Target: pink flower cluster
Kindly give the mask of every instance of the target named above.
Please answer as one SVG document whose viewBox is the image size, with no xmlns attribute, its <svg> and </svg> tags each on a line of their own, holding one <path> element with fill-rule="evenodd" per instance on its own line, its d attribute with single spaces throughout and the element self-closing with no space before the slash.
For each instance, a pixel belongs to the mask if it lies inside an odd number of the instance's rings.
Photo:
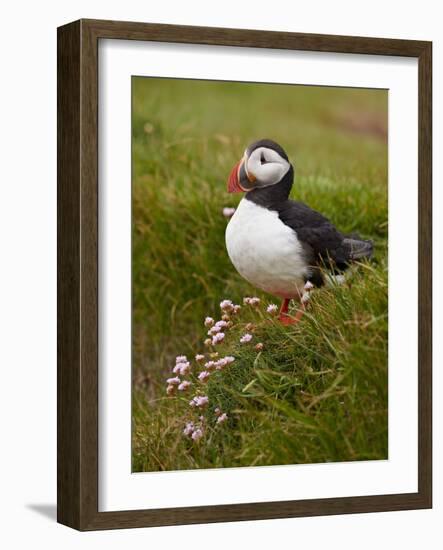
<svg viewBox="0 0 443 550">
<path fill-rule="evenodd" d="M 209 372 L 213 371 L 215 368 L 215 361 L 211 360 L 207 362 L 206 362 L 204 366 L 205 370 Z"/>
<path fill-rule="evenodd" d="M 246 297 L 242 300 L 245 305 L 249 305 L 254 307 L 259 305 L 260 303 L 260 299 L 257 297 Z"/>
<path fill-rule="evenodd" d="M 231 356 L 226 356 L 215 360 L 209 360 L 204 365 L 204 369 L 199 373 L 198 378 L 199 382 L 203 384 L 207 383 L 212 373 L 216 370 L 220 371 L 235 361 L 235 357 Z M 200 416 L 201 425 L 197 425 L 191 421 L 187 423 L 183 431 L 183 435 L 190 437 L 195 441 L 197 441 L 203 437 L 205 429 L 203 425 L 205 420 L 204 416 Z M 189 406 L 193 409 L 205 409 L 209 403 L 209 399 L 207 395 L 202 395 L 196 394 L 189 402 Z M 228 419 L 228 415 L 220 411 L 217 407 L 214 411 L 217 417 L 216 424 L 222 424 Z M 176 384 L 179 379 L 169 379 L 170 382 Z M 214 357 L 218 356 L 218 353 L 214 353 L 210 355 Z M 185 384 L 184 380 L 178 387 L 180 390 L 180 385 Z M 200 355 L 200 357 L 205 357 Z"/>
<path fill-rule="evenodd" d="M 220 332 L 224 329 L 228 327 L 228 322 L 224 320 L 219 320 L 210 328 L 207 334 L 210 336 L 214 336 L 216 334 Z"/>
<path fill-rule="evenodd" d="M 194 441 L 198 441 L 203 436 L 204 432 L 204 430 L 203 425 L 197 426 L 199 425 L 195 425 L 192 421 L 186 424 L 184 429 L 183 430 L 183 434 L 186 436 L 191 437 Z"/>
<path fill-rule="evenodd" d="M 216 423 L 217 424 L 221 424 L 227 420 L 228 419 L 228 415 L 226 413 L 222 413 L 222 412 L 218 407 L 214 409 L 214 412 L 217 418 Z"/>
<path fill-rule="evenodd" d="M 216 370 L 222 370 L 227 366 L 231 364 L 235 361 L 235 358 L 231 356 L 226 356 L 222 358 L 221 358 L 214 363 Z"/>
<path fill-rule="evenodd" d="M 196 428 L 193 432 L 191 437 L 194 441 L 198 441 L 203 436 L 203 432 L 202 428 Z"/>
<path fill-rule="evenodd" d="M 189 374 L 190 370 L 190 363 L 187 361 L 185 362 L 176 363 L 176 364 L 173 369 L 173 373 L 175 374 L 179 374 L 183 376 Z"/>
<path fill-rule="evenodd" d="M 220 304 L 220 308 L 223 314 L 221 320 L 216 321 L 211 317 L 206 317 L 204 321 L 205 327 L 209 329 L 207 335 L 210 337 L 204 340 L 204 345 L 208 347 L 217 345 L 224 341 L 226 336 L 225 331 L 231 327 L 232 323 L 230 320 L 230 315 L 235 314 L 240 310 L 240 306 L 235 304 L 230 300 L 225 299 Z"/>
<path fill-rule="evenodd" d="M 167 379 L 167 394 L 172 396 L 179 392 L 184 392 L 194 385 L 198 388 L 193 397 L 188 401 L 190 409 L 186 415 L 196 416 L 192 420 L 188 418 L 182 433 L 196 442 L 204 436 L 208 428 L 205 411 L 210 403 L 209 397 L 205 393 L 204 387 L 211 381 L 210 387 L 213 388 L 220 375 L 216 373 L 222 371 L 235 361 L 235 357 L 228 355 L 220 357 L 220 353 L 213 348 L 226 341 L 231 328 L 235 323 L 235 315 L 240 312 L 241 306 L 228 299 L 220 301 L 221 319 L 217 320 L 210 316 L 205 317 L 204 322 L 207 335 L 203 343 L 209 349 L 204 353 L 197 353 L 192 367 L 186 356 L 182 355 L 177 356 L 175 365 L 173 369 L 173 376 Z M 249 344 L 254 340 L 255 323 L 250 322 L 244 325 L 244 331 L 239 340 L 241 344 Z M 217 408 L 213 410 L 216 418 L 215 425 L 220 425 L 228 421 L 228 414 Z M 257 307 L 261 302 L 258 297 L 245 297 L 243 303 L 248 306 Z M 279 310 L 275 304 L 269 304 L 266 309 L 268 314 L 275 314 Z M 258 352 L 263 350 L 263 343 L 255 341 L 254 346 Z M 190 374 L 190 379 L 183 378 Z"/>
<path fill-rule="evenodd" d="M 229 356 L 225 356 L 215 361 L 213 360 L 206 362 L 204 366 L 205 370 L 204 372 L 208 372 L 209 373 L 215 370 L 222 370 L 227 366 L 231 364 L 235 361 L 235 357 Z M 203 377 L 206 378 L 206 376 Z"/>
<path fill-rule="evenodd" d="M 213 336 L 212 341 L 212 345 L 216 345 L 222 342 L 225 338 L 225 333 L 221 332 L 219 332 Z"/>
<path fill-rule="evenodd" d="M 176 363 L 172 370 L 172 371 L 176 376 L 167 379 L 166 381 L 167 385 L 166 392 L 168 396 L 174 395 L 176 388 L 180 391 L 185 391 L 193 384 L 189 381 L 181 380 L 178 375 L 185 376 L 189 374 L 191 370 L 191 366 L 186 356 L 182 355 L 176 357 Z"/>
<path fill-rule="evenodd" d="M 195 427 L 193 422 L 188 422 L 185 426 L 183 433 L 184 435 L 189 436 L 193 434 L 194 428 Z"/>
<path fill-rule="evenodd" d="M 226 413 L 222 413 L 217 419 L 217 424 L 220 424 L 224 422 L 228 419 L 228 417 Z"/>
<path fill-rule="evenodd" d="M 229 312 L 233 311 L 234 307 L 233 301 L 226 299 L 221 302 L 220 303 L 220 309 L 225 312 L 229 313 Z"/>
<path fill-rule="evenodd" d="M 198 395 L 193 398 L 188 404 L 192 407 L 205 408 L 208 404 L 210 399 L 206 396 L 202 396 Z"/>
<path fill-rule="evenodd" d="M 208 371 L 203 371 L 198 375 L 198 380 L 199 378 L 200 382 L 205 383 L 207 382 L 210 376 L 210 372 Z"/>
<path fill-rule="evenodd" d="M 220 308 L 224 313 L 228 315 L 231 314 L 236 314 L 240 311 L 241 307 L 242 306 L 234 304 L 231 300 L 225 299 L 220 304 Z"/>
</svg>

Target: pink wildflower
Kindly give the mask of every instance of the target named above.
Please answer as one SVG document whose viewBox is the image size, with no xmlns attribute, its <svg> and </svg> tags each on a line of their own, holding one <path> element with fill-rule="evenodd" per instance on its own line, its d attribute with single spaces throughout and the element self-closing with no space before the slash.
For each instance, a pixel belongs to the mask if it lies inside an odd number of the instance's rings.
<svg viewBox="0 0 443 550">
<path fill-rule="evenodd" d="M 214 322 L 214 319 L 211 317 L 206 317 L 204 323 L 206 327 L 209 327 L 213 326 Z"/>
<path fill-rule="evenodd" d="M 212 326 L 207 333 L 209 336 L 213 336 L 217 333 L 221 331 L 221 327 L 216 324 L 217 325 Z"/>
<path fill-rule="evenodd" d="M 230 218 L 235 213 L 236 209 L 232 207 L 224 207 L 222 211 L 223 216 L 226 218 Z"/>
<path fill-rule="evenodd" d="M 198 378 L 202 383 L 206 383 L 210 376 L 210 372 L 206 371 L 202 371 L 199 375 Z"/>
<path fill-rule="evenodd" d="M 201 354 L 198 354 L 195 356 L 195 360 L 198 362 L 200 362 L 204 361 L 205 357 L 205 356 Z"/>
<path fill-rule="evenodd" d="M 235 359 L 235 358 L 230 356 L 226 356 L 218 360 L 215 364 L 216 370 L 221 370 L 226 366 L 232 363 Z"/>
<path fill-rule="evenodd" d="M 167 384 L 172 385 L 179 385 L 181 381 L 179 377 L 172 377 L 174 378 L 169 378 L 166 380 Z"/>
<path fill-rule="evenodd" d="M 214 370 L 215 364 L 215 362 L 211 360 L 211 361 L 206 362 L 204 366 L 207 371 L 209 371 Z"/>
<path fill-rule="evenodd" d="M 183 355 L 181 356 L 177 356 L 176 359 L 176 363 L 180 363 L 187 362 L 187 357 Z"/>
<path fill-rule="evenodd" d="M 215 366 L 216 370 L 222 370 L 227 364 L 225 360 L 225 358 L 222 358 L 217 361 L 216 360 Z"/>
<path fill-rule="evenodd" d="M 252 340 L 253 336 L 251 334 L 247 333 L 240 338 L 240 343 L 244 344 L 248 343 Z"/>
<path fill-rule="evenodd" d="M 173 372 L 177 374 L 178 373 L 182 375 L 183 376 L 187 375 L 190 372 L 191 368 L 190 363 L 188 362 L 184 363 L 178 363 L 174 369 L 173 368 Z"/>
<path fill-rule="evenodd" d="M 215 334 L 212 339 L 212 344 L 215 345 L 223 341 L 225 337 L 225 334 L 222 332 L 218 332 L 220 333 Z"/>
<path fill-rule="evenodd" d="M 220 424 L 224 422 L 228 419 L 228 415 L 225 413 L 223 413 L 219 415 L 216 422 L 218 423 L 216 424 Z"/>
<path fill-rule="evenodd" d="M 191 436 L 194 430 L 194 423 L 192 422 L 188 422 L 183 430 L 183 434 L 187 436 Z"/>
<path fill-rule="evenodd" d="M 220 320 L 215 323 L 215 327 L 218 327 L 219 329 L 219 330 L 228 326 L 228 322 L 222 319 L 223 320 Z"/>
<path fill-rule="evenodd" d="M 278 309 L 277 305 L 273 304 L 269 304 L 267 308 L 267 313 L 274 314 L 278 311 Z"/>
<path fill-rule="evenodd" d="M 246 297 L 243 299 L 243 303 L 246 305 L 256 306 L 260 303 L 260 299 L 257 297 Z"/>
<path fill-rule="evenodd" d="M 220 304 L 220 309 L 225 312 L 229 313 L 230 312 L 234 309 L 234 305 L 231 300 L 226 300 L 225 298 Z"/>
<path fill-rule="evenodd" d="M 209 401 L 208 397 L 206 396 L 195 396 L 188 404 L 192 407 L 197 407 L 202 408 L 206 407 Z"/>
<path fill-rule="evenodd" d="M 239 305 L 234 305 L 233 312 L 235 314 L 239 313 L 240 309 L 241 311 L 241 306 Z"/>
<path fill-rule="evenodd" d="M 194 441 L 198 441 L 203 436 L 203 432 L 201 428 L 198 428 L 194 430 L 191 436 Z"/>
<path fill-rule="evenodd" d="M 185 391 L 193 384 L 189 381 L 185 380 L 178 385 L 178 390 L 181 391 Z"/>
<path fill-rule="evenodd" d="M 217 417 L 220 416 L 221 412 L 220 408 L 218 407 L 214 409 L 214 413 Z"/>
<path fill-rule="evenodd" d="M 207 396 L 197 396 L 194 398 L 197 407 L 202 408 L 206 407 L 208 404 L 209 400 Z"/>
<path fill-rule="evenodd" d="M 259 342 L 261 343 L 257 343 L 255 347 L 256 350 L 258 351 L 262 351 L 264 346 L 263 343 Z"/>
<path fill-rule="evenodd" d="M 191 369 L 190 366 L 189 362 L 188 364 L 183 366 L 180 371 L 180 375 L 183 376 L 184 376 L 188 375 Z"/>
</svg>

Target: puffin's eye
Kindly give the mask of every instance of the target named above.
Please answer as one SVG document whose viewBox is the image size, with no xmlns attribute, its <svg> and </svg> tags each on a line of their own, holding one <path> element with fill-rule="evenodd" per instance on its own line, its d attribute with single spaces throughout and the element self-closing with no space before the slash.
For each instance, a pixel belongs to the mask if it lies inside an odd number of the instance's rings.
<svg viewBox="0 0 443 550">
<path fill-rule="evenodd" d="M 261 152 L 261 156 L 260 158 L 261 164 L 264 164 L 268 162 L 266 160 L 263 152 Z"/>
</svg>

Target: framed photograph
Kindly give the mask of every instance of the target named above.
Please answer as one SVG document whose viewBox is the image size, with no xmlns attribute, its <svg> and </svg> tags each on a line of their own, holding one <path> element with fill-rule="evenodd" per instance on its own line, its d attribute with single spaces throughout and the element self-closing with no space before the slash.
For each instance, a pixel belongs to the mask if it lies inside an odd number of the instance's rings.
<svg viewBox="0 0 443 550">
<path fill-rule="evenodd" d="M 431 42 L 88 20 L 80 20 L 58 28 L 58 522 L 80 530 L 91 530 L 430 508 L 432 504 L 431 327 L 432 46 Z"/>
</svg>

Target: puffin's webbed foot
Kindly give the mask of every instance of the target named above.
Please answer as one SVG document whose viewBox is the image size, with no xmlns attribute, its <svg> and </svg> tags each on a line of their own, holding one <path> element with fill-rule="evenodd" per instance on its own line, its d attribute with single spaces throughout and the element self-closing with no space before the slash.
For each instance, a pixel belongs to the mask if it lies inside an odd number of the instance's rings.
<svg viewBox="0 0 443 550">
<path fill-rule="evenodd" d="M 303 303 L 301 303 L 301 308 L 297 310 L 297 314 L 293 317 L 288 314 L 290 299 L 284 299 L 281 306 L 280 313 L 278 318 L 281 323 L 286 326 L 291 325 L 297 324 L 301 319 L 305 311 L 305 307 Z"/>
</svg>

